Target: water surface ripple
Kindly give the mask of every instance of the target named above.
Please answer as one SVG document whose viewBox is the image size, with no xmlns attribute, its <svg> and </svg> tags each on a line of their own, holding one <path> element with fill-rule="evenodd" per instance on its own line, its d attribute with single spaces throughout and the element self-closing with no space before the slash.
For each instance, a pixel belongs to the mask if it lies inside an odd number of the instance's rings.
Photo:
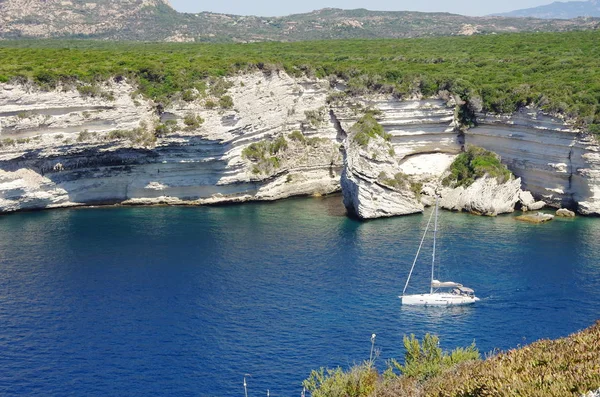
<svg viewBox="0 0 600 397">
<path fill-rule="evenodd" d="M 440 336 L 444 349 L 467 345 L 475 340 L 481 351 L 512 348 L 542 338 L 557 338 L 591 325 L 599 317 L 600 264 L 595 253 L 600 249 L 600 219 L 557 220 L 545 225 L 521 224 L 511 216 L 487 218 L 441 212 L 439 242 L 440 278 L 456 280 L 474 288 L 482 299 L 476 307 L 444 309 L 402 307 L 398 298 L 429 214 L 359 223 L 339 215 L 340 197 L 325 199 L 300 199 L 267 204 L 195 208 L 123 208 L 68 210 L 17 214 L 0 217 L 0 395 L 114 395 L 243 396 L 243 374 L 248 374 L 249 395 L 296 396 L 300 395 L 302 379 L 319 366 L 348 366 L 368 358 L 371 334 L 376 332 L 380 368 L 388 357 L 402 358 L 402 335 L 432 332 Z M 413 291 L 426 289 L 431 251 L 425 251 L 415 274 Z"/>
</svg>

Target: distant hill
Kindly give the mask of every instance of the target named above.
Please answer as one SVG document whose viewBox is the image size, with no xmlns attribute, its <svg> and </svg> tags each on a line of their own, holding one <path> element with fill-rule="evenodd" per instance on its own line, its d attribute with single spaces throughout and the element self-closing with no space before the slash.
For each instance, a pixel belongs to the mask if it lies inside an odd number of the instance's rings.
<svg viewBox="0 0 600 397">
<path fill-rule="evenodd" d="M 555 2 L 551 4 L 532 8 L 518 10 L 494 15 L 498 16 L 515 17 L 526 17 L 546 19 L 569 19 L 581 17 L 600 17 L 600 2 L 597 0 L 591 0 L 588 1 Z"/>
<path fill-rule="evenodd" d="M 118 40 L 151 41 L 249 42 L 264 41 L 289 41 L 364 38 L 397 38 L 454 35 L 463 35 L 510 32 L 558 31 L 592 29 L 599 28 L 600 20 L 578 20 L 560 21 L 536 19 L 484 17 L 469 17 L 446 13 L 390 12 L 369 11 L 364 9 L 349 10 L 327 9 L 282 17 L 268 17 L 241 16 L 204 12 L 196 14 L 179 13 L 172 8 L 167 0 L 0 0 L 0 39 L 31 38 L 84 38 Z"/>
</svg>

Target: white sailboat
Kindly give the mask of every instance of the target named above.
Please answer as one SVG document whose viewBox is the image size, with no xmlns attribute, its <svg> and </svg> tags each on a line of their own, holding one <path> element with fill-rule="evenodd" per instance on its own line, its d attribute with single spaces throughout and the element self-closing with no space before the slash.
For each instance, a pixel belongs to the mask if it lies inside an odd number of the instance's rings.
<svg viewBox="0 0 600 397">
<path fill-rule="evenodd" d="M 474 294 L 472 289 L 465 287 L 461 284 L 449 281 L 444 282 L 434 279 L 435 258 L 438 214 L 438 200 L 436 196 L 436 203 L 435 208 L 430 217 L 418 250 L 414 260 L 407 280 L 402 294 L 400 297 L 403 305 L 443 306 L 472 304 L 480 300 Z M 431 273 L 430 292 L 424 294 L 406 295 L 406 291 L 416 263 L 422 247 L 434 214 L 435 214 L 432 262 L 431 267 Z"/>
</svg>

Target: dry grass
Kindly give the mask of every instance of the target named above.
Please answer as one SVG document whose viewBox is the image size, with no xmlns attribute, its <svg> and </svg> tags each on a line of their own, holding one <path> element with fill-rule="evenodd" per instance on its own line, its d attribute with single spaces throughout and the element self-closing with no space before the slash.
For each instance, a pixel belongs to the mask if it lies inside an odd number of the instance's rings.
<svg viewBox="0 0 600 397">
<path fill-rule="evenodd" d="M 487 396 L 549 397 L 580 396 L 591 390 L 600 389 L 600 321 L 594 326 L 565 338 L 554 340 L 541 340 L 525 347 L 508 351 L 494 356 L 484 361 L 472 361 L 461 364 L 421 384 L 403 377 L 382 385 L 371 395 L 379 397 L 422 396 L 451 397 L 458 396 L 464 397 Z"/>
</svg>

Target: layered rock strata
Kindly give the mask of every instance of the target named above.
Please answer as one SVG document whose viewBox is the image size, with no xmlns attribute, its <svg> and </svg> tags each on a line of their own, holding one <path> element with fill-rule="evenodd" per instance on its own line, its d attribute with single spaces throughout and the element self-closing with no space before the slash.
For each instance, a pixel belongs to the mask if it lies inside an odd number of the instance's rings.
<svg viewBox="0 0 600 397">
<path fill-rule="evenodd" d="M 494 216 L 505 213 L 510 213 L 515 210 L 515 206 L 520 200 L 522 194 L 521 187 L 521 181 L 519 178 L 510 180 L 500 185 L 495 178 L 484 177 L 478 179 L 472 184 L 466 188 L 461 186 L 453 189 L 449 188 L 443 188 L 440 193 L 440 207 L 455 211 L 464 211 L 479 215 Z"/>
<path fill-rule="evenodd" d="M 235 106 L 231 109 L 206 109 L 206 99 L 178 103 L 167 109 L 159 121 L 154 104 L 135 96 L 133 88 L 125 83 L 111 83 L 101 88 L 110 99 L 83 96 L 76 90 L 41 92 L 31 87 L 2 85 L 0 92 L 0 134 L 2 145 L 0 149 L 0 211 L 96 204 L 122 203 L 129 204 L 198 204 L 279 199 L 295 195 L 326 194 L 340 190 L 341 157 L 337 135 L 327 113 L 320 109 L 327 93 L 320 82 L 305 80 L 294 80 L 286 76 L 257 74 L 232 79 L 233 87 L 228 91 Z M 281 136 L 287 144 L 274 155 L 267 153 L 266 164 L 255 162 L 244 156 L 244 149 L 253 144 L 272 141 Z M 154 129 L 166 119 L 174 120 L 168 125 L 177 125 L 178 130 L 156 139 Z M 306 111 L 322 115 L 322 119 L 312 120 L 319 128 L 308 125 Z M 294 131 L 301 133 L 302 141 L 292 141 L 288 136 Z M 184 120 L 193 116 L 199 125 L 186 125 Z"/>
<path fill-rule="evenodd" d="M 576 209 L 583 214 L 600 214 L 600 149 L 593 137 L 571 128 L 564 122 L 527 109 L 512 116 L 478 115 L 478 125 L 461 134 L 456 127 L 454 104 L 438 99 L 400 101 L 382 97 L 361 97 L 351 106 L 346 102 L 330 105 L 327 96 L 336 90 L 325 81 L 292 78 L 283 73 L 239 75 L 229 79 L 230 106 L 219 106 L 219 98 L 197 94 L 195 99 L 176 101 L 165 109 L 135 94 L 135 89 L 124 81 L 107 83 L 93 91 L 63 87 L 47 92 L 25 85 L 0 84 L 0 211 L 111 203 L 142 204 L 198 204 L 278 199 L 295 195 L 329 194 L 343 189 L 356 200 L 346 200 L 348 209 L 369 218 L 422 211 L 422 205 L 414 200 L 417 184 L 434 187 L 464 145 L 473 144 L 498 153 L 503 161 L 533 196 L 515 189 L 520 204 L 532 211 L 546 205 Z M 371 109 L 389 137 L 390 150 L 376 149 L 377 141 L 364 148 L 353 147 L 346 134 L 367 109 Z M 456 203 L 446 207 L 484 213 L 497 213 L 504 206 L 494 201 L 500 194 L 488 193 L 487 207 L 481 207 L 480 196 L 491 187 L 488 181 L 476 186 L 478 192 L 444 193 Z M 505 195 L 505 203 L 514 203 L 513 193 Z M 343 177 L 342 143 L 344 147 L 346 170 Z M 519 181 L 514 179 L 509 186 L 516 188 Z"/>
<path fill-rule="evenodd" d="M 410 181 L 400 177 L 398 164 L 392 146 L 380 136 L 372 137 L 366 145 L 362 145 L 356 141 L 356 132 L 352 132 L 344 142 L 344 165 L 341 178 L 341 182 L 344 204 L 350 214 L 362 219 L 369 219 L 410 214 L 420 212 L 424 209 L 418 198 L 419 192 L 412 191 Z"/>
<path fill-rule="evenodd" d="M 561 120 L 544 115 L 534 109 L 526 109 L 509 116 L 478 115 L 478 126 L 466 132 L 465 139 L 468 143 L 483 147 L 500 155 L 502 160 L 515 175 L 521 177 L 524 189 L 532 192 L 534 196 L 557 208 L 565 207 L 575 208 L 582 214 L 600 214 L 600 148 L 594 138 L 575 129 Z"/>
</svg>

